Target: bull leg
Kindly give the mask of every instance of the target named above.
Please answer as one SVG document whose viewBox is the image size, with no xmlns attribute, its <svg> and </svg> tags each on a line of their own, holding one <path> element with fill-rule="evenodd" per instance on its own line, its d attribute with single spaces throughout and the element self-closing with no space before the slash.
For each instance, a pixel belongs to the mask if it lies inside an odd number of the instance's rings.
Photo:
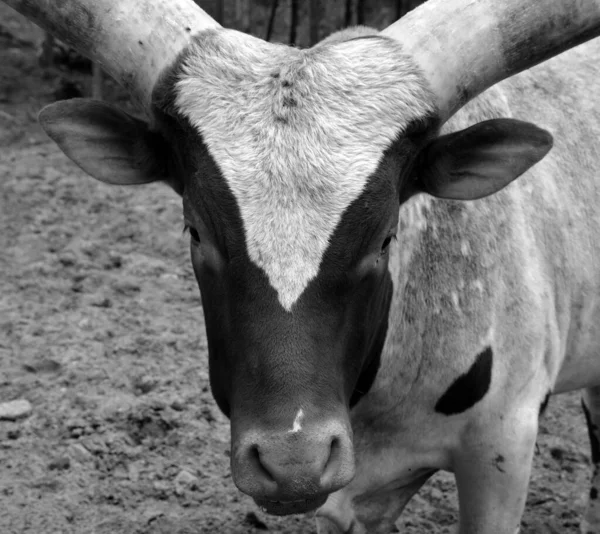
<svg viewBox="0 0 600 534">
<path fill-rule="evenodd" d="M 519 410 L 519 415 L 498 415 L 487 418 L 485 423 L 478 428 L 470 427 L 458 453 L 454 457 L 454 468 L 458 490 L 460 519 L 459 526 L 459 534 L 513 534 L 518 533 L 526 499 L 531 470 L 537 432 L 537 412 L 539 403 L 530 410 Z"/>
<path fill-rule="evenodd" d="M 436 471 L 432 469 L 405 486 L 364 497 L 351 504 L 349 499 L 344 497 L 344 490 L 332 495 L 324 507 L 317 512 L 317 534 L 388 534 L 395 531 L 395 522 L 398 518 L 411 498 Z"/>
<path fill-rule="evenodd" d="M 586 511 L 581 526 L 581 530 L 582 534 L 600 534 L 600 501 L 599 497 L 600 485 L 600 387 L 596 386 L 585 390 L 582 397 L 582 405 L 588 428 L 591 450 L 591 457 L 593 465 L 591 484 Z"/>
<path fill-rule="evenodd" d="M 316 517 L 317 534 L 366 534 L 364 527 L 357 520 L 352 503 L 352 498 L 348 493 L 346 487 L 330 495 L 324 505 L 316 511 Z"/>
</svg>

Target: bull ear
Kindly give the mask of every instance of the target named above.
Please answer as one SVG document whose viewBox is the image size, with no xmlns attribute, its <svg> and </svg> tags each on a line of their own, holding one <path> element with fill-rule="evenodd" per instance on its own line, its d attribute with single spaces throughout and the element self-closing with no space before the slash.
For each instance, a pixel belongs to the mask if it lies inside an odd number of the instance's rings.
<svg viewBox="0 0 600 534">
<path fill-rule="evenodd" d="M 439 137 L 430 142 L 423 150 L 416 163 L 417 189 L 440 198 L 460 200 L 472 200 L 484 197 L 500 190 L 526 171 L 545 156 L 552 147 L 553 139 L 550 133 L 530 123 L 512 119 L 494 119 L 476 124 L 466 129 Z"/>
<path fill-rule="evenodd" d="M 166 142 L 161 135 L 150 131 L 146 123 L 107 103 L 88 99 L 72 99 L 54 103 L 44 108 L 39 115 L 40 124 L 49 136 L 71 160 L 93 177 L 105 183 L 124 185 L 143 184 L 161 180 L 168 181 L 178 191 L 168 176 L 168 168 L 169 150 Z"/>
</svg>

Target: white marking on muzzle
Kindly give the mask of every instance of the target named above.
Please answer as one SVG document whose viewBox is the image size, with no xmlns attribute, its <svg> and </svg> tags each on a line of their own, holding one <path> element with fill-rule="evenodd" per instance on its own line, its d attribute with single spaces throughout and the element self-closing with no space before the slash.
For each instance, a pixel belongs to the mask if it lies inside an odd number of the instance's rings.
<svg viewBox="0 0 600 534">
<path fill-rule="evenodd" d="M 292 428 L 287 432 L 290 433 L 297 433 L 301 431 L 302 429 L 302 422 L 304 417 L 304 413 L 302 409 L 299 409 L 294 420 Z"/>
</svg>

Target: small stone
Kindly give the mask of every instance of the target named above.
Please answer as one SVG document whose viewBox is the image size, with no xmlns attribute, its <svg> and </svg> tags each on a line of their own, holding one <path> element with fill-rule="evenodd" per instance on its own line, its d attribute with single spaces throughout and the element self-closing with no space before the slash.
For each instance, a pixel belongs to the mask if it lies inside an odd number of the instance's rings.
<svg viewBox="0 0 600 534">
<path fill-rule="evenodd" d="M 210 407 L 211 406 L 203 406 L 201 410 L 201 415 L 204 419 L 206 421 L 210 423 L 214 422 L 217 420 L 216 419 Z"/>
<path fill-rule="evenodd" d="M 92 454 L 86 447 L 79 443 L 75 443 L 70 445 L 68 450 L 69 454 L 73 459 L 79 461 L 77 462 L 83 463 L 90 460 L 93 456 Z"/>
<path fill-rule="evenodd" d="M 445 495 L 444 492 L 437 488 L 433 487 L 432 486 L 429 490 L 429 500 L 432 501 L 439 501 L 443 500 Z"/>
<path fill-rule="evenodd" d="M 98 456 L 102 456 L 108 452 L 108 448 L 105 442 L 101 436 L 93 435 L 85 438 L 85 448 L 89 450 L 93 455 Z"/>
<path fill-rule="evenodd" d="M 112 284 L 114 291 L 118 293 L 126 296 L 130 296 L 139 293 L 141 290 L 139 283 L 133 279 L 128 279 L 124 278 L 116 281 Z"/>
<path fill-rule="evenodd" d="M 80 418 L 74 418 L 67 421 L 66 426 L 69 433 L 72 438 L 77 438 L 85 434 L 89 427 L 86 421 Z"/>
<path fill-rule="evenodd" d="M 17 428 L 15 429 L 8 430 L 7 434 L 7 438 L 11 440 L 16 440 L 20 438 L 21 434 L 21 430 Z"/>
<path fill-rule="evenodd" d="M 78 325 L 80 329 L 87 331 L 91 331 L 94 327 L 93 323 L 92 322 L 89 318 L 83 318 L 83 319 L 79 321 Z"/>
<path fill-rule="evenodd" d="M 48 469 L 51 470 L 66 470 L 70 468 L 71 462 L 70 464 L 70 459 L 67 457 L 61 457 L 51 461 L 48 465 Z"/>
<path fill-rule="evenodd" d="M 123 261 L 122 256 L 118 254 L 113 252 L 109 252 L 109 255 L 110 267 L 114 268 L 118 268 L 122 267 L 123 263 Z"/>
<path fill-rule="evenodd" d="M 128 477 L 131 482 L 138 482 L 140 478 L 140 470 L 139 466 L 134 463 L 132 463 L 128 465 Z"/>
<path fill-rule="evenodd" d="M 185 404 L 183 400 L 179 398 L 177 398 L 172 401 L 170 405 L 172 409 L 177 411 L 181 411 L 185 410 Z"/>
<path fill-rule="evenodd" d="M 61 364 L 55 360 L 49 359 L 41 359 L 41 360 L 30 363 L 23 364 L 23 369 L 31 373 L 55 373 L 61 370 Z"/>
<path fill-rule="evenodd" d="M 175 488 L 175 493 L 179 495 L 183 494 L 187 490 L 192 490 L 197 489 L 199 481 L 197 477 L 193 475 L 186 470 L 181 470 L 174 480 Z"/>
<path fill-rule="evenodd" d="M 159 383 L 158 379 L 147 375 L 143 375 L 145 376 L 136 377 L 132 380 L 132 384 L 134 389 L 137 394 L 146 394 L 150 392 L 157 387 Z"/>
<path fill-rule="evenodd" d="M 74 254 L 70 251 L 67 251 L 67 252 L 60 254 L 58 259 L 62 266 L 66 267 L 70 267 L 75 265 L 77 261 L 77 259 Z"/>
<path fill-rule="evenodd" d="M 127 469 L 122 465 L 118 465 L 113 469 L 112 476 L 116 479 L 127 479 L 129 478 L 129 474 Z"/>
<path fill-rule="evenodd" d="M 166 514 L 162 511 L 157 509 L 150 509 L 149 511 L 144 514 L 146 521 L 148 525 L 164 516 Z"/>
<path fill-rule="evenodd" d="M 164 481 L 155 481 L 153 484 L 154 490 L 155 488 L 156 493 L 155 497 L 161 500 L 164 500 L 168 498 L 169 494 L 170 487 L 168 483 Z"/>
<path fill-rule="evenodd" d="M 111 308 L 113 305 L 112 301 L 108 298 L 104 297 L 104 298 L 100 297 L 91 302 L 92 307 L 93 306 L 103 308 Z"/>
<path fill-rule="evenodd" d="M 31 414 L 33 408 L 30 402 L 24 399 L 19 399 L 4 403 L 0 403 L 0 420 L 16 420 L 27 417 Z"/>
</svg>

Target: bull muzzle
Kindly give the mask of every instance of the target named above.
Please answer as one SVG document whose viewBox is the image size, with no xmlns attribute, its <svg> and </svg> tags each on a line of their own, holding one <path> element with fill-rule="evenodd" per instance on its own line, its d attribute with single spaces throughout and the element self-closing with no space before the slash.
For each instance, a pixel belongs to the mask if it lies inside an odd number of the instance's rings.
<svg viewBox="0 0 600 534">
<path fill-rule="evenodd" d="M 275 515 L 285 515 L 309 512 L 323 505 L 329 494 L 347 485 L 354 478 L 355 469 L 351 430 L 347 418 L 334 418 L 326 420 L 304 421 L 300 409 L 293 423 L 286 429 L 251 428 L 237 434 L 232 421 L 232 450 L 231 463 L 233 479 L 239 489 L 254 498 L 255 502 L 267 513 Z"/>
</svg>

